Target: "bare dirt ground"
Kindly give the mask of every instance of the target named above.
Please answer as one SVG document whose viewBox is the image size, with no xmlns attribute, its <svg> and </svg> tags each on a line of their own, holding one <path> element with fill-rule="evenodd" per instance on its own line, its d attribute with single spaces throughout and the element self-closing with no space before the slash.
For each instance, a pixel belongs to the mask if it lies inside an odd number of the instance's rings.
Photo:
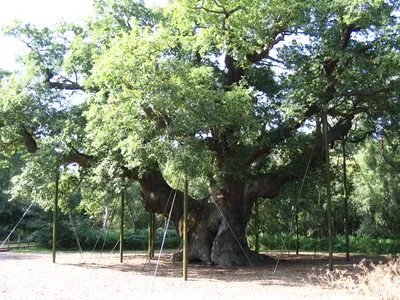
<svg viewBox="0 0 400 300">
<path fill-rule="evenodd" d="M 274 258 L 280 258 L 274 275 L 276 264 L 254 267 L 222 267 L 189 264 L 188 281 L 182 280 L 182 264 L 170 262 L 171 253 L 162 254 L 156 278 L 154 274 L 157 260 L 147 261 L 144 253 L 125 252 L 123 264 L 119 263 L 119 254 L 101 253 L 83 253 L 83 256 L 78 253 L 57 253 L 56 264 L 52 263 L 51 253 L 0 252 L 0 300 L 35 299 L 108 299 L 175 299 L 179 298 L 192 299 L 302 299 L 370 299 L 347 290 L 330 288 L 308 279 L 310 273 L 326 269 L 327 261 L 326 255 L 302 254 L 298 256 L 291 254 L 274 254 Z M 353 264 L 357 264 L 363 257 L 354 255 L 350 262 L 346 262 L 343 256 L 335 256 L 335 267 L 342 270 L 346 269 L 350 273 L 355 271 Z"/>
</svg>

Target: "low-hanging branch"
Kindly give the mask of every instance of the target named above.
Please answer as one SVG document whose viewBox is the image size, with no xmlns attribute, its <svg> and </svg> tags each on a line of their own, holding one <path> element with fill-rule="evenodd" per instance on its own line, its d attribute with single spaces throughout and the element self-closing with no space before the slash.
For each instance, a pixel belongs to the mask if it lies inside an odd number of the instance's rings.
<svg viewBox="0 0 400 300">
<path fill-rule="evenodd" d="M 255 52 L 251 54 L 246 54 L 245 57 L 246 61 L 247 61 L 253 64 L 259 63 L 259 62 L 268 57 L 269 54 L 275 45 L 284 40 L 285 34 L 286 33 L 282 30 L 277 30 L 272 32 L 272 41 L 270 42 L 265 43 L 264 47 Z"/>
</svg>

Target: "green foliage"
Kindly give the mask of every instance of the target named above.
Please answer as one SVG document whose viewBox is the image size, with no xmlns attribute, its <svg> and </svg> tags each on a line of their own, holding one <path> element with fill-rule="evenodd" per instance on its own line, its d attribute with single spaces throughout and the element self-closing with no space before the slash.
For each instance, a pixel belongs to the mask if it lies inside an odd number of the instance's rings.
<svg viewBox="0 0 400 300">
<path fill-rule="evenodd" d="M 181 187 L 184 175 L 190 179 L 192 195 L 198 199 L 207 196 L 211 187 L 223 187 L 232 178 L 244 181 L 254 176 L 275 171 L 298 180 L 287 185 L 277 198 L 261 203 L 262 232 L 292 232 L 296 207 L 301 233 L 318 239 L 326 234 L 325 198 L 323 160 L 311 155 L 313 171 L 300 181 L 313 144 L 321 141 L 320 114 L 325 111 L 330 115 L 330 137 L 348 133 L 349 139 L 365 139 L 368 132 L 375 132 L 371 141 L 350 152 L 358 163 L 349 163 L 350 208 L 351 234 L 399 238 L 399 159 L 397 149 L 400 123 L 398 94 L 400 89 L 398 74 L 400 64 L 399 1 L 346 1 L 248 0 L 194 1 L 182 0 L 170 1 L 165 9 L 152 10 L 145 7 L 143 1 L 115 0 L 95 0 L 93 17 L 82 25 L 62 23 L 50 28 L 17 22 L 5 28 L 5 33 L 19 39 L 28 46 L 27 54 L 19 59 L 25 69 L 12 73 L 0 69 L 0 205 L 3 229 L 13 224 L 26 202 L 34 201 L 47 211 L 51 209 L 55 191 L 55 173 L 60 170 L 60 205 L 62 212 L 80 213 L 83 241 L 90 244 L 100 228 L 114 214 L 114 225 L 118 222 L 118 195 L 125 189 L 128 211 L 127 220 L 135 231 L 146 227 L 146 215 L 141 204 L 138 184 L 122 179 L 121 166 L 139 173 L 139 178 L 157 166 L 172 186 Z M 344 234 L 341 168 L 338 163 L 333 169 L 333 190 L 334 232 Z M 91 167 L 84 169 L 66 158 L 80 153 L 92 156 Z M 43 234 L 42 242 L 48 241 L 49 223 L 39 221 L 33 231 Z M 135 245 L 143 244 L 144 235 L 132 236 Z M 265 153 L 253 161 L 248 159 L 252 153 Z M 335 161 L 340 162 L 340 152 L 332 150 Z M 255 222 L 252 218 L 249 223 L 249 235 Z M 27 140 L 38 141 L 30 149 Z M 377 138 L 383 138 L 383 147 L 378 145 Z M 64 245 L 72 245 L 66 236 Z"/>
<path fill-rule="evenodd" d="M 391 239 L 377 238 L 357 236 L 350 236 L 350 253 L 375 254 L 398 254 L 400 251 L 400 241 Z M 294 251 L 296 248 L 296 236 L 292 234 L 289 235 L 285 234 L 260 234 L 260 247 L 261 251 L 274 251 L 278 250 L 285 251 Z M 300 236 L 299 237 L 299 251 L 307 251 L 328 252 L 328 238 L 326 237 L 320 238 Z M 333 239 L 333 253 L 346 253 L 345 242 L 345 236 L 335 236 Z M 250 245 L 254 246 L 254 241 L 253 237 L 248 237 Z"/>
<path fill-rule="evenodd" d="M 74 231 L 75 229 L 82 247 L 86 251 L 93 250 L 96 244 L 95 250 L 101 250 L 104 243 L 104 249 L 111 250 L 118 243 L 120 236 L 118 225 L 111 223 L 109 229 L 104 228 L 100 225 L 95 223 L 95 219 L 90 217 L 86 214 L 76 212 L 72 213 L 70 218 L 68 213 L 60 212 L 58 219 L 58 226 L 57 247 L 60 249 L 77 249 Z M 52 248 L 52 223 L 53 213 L 50 211 L 43 211 L 39 206 L 34 206 L 23 220 L 18 228 L 11 237 L 11 240 L 15 240 L 20 235 L 23 242 L 35 242 L 38 247 L 42 247 L 48 249 Z M 146 250 L 148 243 L 148 229 L 142 223 L 140 228 L 133 229 L 128 221 L 126 223 L 124 241 L 126 250 Z M 181 240 L 173 227 L 167 230 L 166 241 L 164 247 L 168 249 L 178 248 L 181 242 Z M 164 232 L 164 228 L 158 228 L 156 232 L 155 246 L 160 247 Z M 0 231 L 0 237 L 6 237 L 11 229 Z M 18 219 L 12 224 L 17 224 Z"/>
<path fill-rule="evenodd" d="M 359 230 L 359 234 L 376 237 L 400 238 L 399 232 L 400 228 L 400 224 L 398 218 L 398 214 L 400 210 L 400 184 L 399 169 L 396 168 L 396 161 L 399 160 L 398 152 L 390 148 L 397 147 L 397 140 L 391 145 L 384 145 L 384 138 L 380 141 L 374 141 L 366 143 L 364 147 L 360 149 L 354 159 L 357 167 L 357 176 L 354 180 L 354 191 L 350 196 L 356 203 L 363 220 Z"/>
</svg>

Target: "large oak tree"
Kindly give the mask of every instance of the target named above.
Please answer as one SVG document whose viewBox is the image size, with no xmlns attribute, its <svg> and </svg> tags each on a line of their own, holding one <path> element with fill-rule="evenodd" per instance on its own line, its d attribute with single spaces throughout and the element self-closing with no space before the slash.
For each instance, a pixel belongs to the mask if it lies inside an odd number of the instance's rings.
<svg viewBox="0 0 400 300">
<path fill-rule="evenodd" d="M 178 192 L 172 208 L 173 178 L 188 178 L 206 183 L 210 193 L 203 199 L 190 199 L 189 259 L 222 265 L 241 265 L 261 261 L 262 257 L 250 251 L 245 235 L 253 204 L 259 198 L 272 198 L 278 195 L 286 183 L 301 177 L 310 158 L 312 167 L 323 163 L 323 141 L 320 122 L 322 114 L 327 113 L 330 125 L 328 138 L 331 145 L 346 136 L 358 141 L 388 125 L 399 110 L 399 1 L 370 0 L 366 1 L 304 1 L 290 0 L 248 1 L 212 0 L 194 1 L 184 0 L 172 1 L 162 10 L 146 9 L 141 2 L 96 0 L 94 4 L 94 13 L 84 26 L 61 24 L 53 30 L 20 24 L 7 28 L 7 32 L 23 41 L 31 51 L 22 59 L 26 71 L 5 77 L 0 90 L 2 143 L 3 150 L 17 143 L 24 144 L 28 152 L 37 157 L 40 151 L 56 154 L 64 164 L 76 163 L 86 170 L 87 178 L 106 178 L 119 184 L 125 180 L 139 180 L 146 211 L 167 215 L 171 208 L 172 218 L 179 231 L 183 208 L 183 194 Z M 81 104 L 65 104 L 67 99 L 80 99 Z"/>
</svg>

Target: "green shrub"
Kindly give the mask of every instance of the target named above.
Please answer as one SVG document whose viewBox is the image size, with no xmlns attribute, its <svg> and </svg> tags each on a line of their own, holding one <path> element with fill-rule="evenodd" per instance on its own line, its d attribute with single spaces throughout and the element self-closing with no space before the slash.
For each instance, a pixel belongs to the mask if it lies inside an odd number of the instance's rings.
<svg viewBox="0 0 400 300">
<path fill-rule="evenodd" d="M 349 244 L 350 252 L 354 253 L 395 254 L 400 253 L 400 240 L 384 239 L 378 239 L 370 237 L 354 236 L 349 236 Z M 277 250 L 282 250 L 284 251 L 296 249 L 296 235 L 281 234 L 260 234 L 260 248 L 262 251 Z M 328 251 L 329 242 L 327 237 L 317 238 L 299 236 L 299 251 L 320 251 L 318 252 Z M 333 236 L 332 246 L 333 252 L 339 252 L 344 253 L 346 250 L 345 236 Z M 253 235 L 248 238 L 249 243 L 253 248 L 255 244 Z"/>
</svg>

